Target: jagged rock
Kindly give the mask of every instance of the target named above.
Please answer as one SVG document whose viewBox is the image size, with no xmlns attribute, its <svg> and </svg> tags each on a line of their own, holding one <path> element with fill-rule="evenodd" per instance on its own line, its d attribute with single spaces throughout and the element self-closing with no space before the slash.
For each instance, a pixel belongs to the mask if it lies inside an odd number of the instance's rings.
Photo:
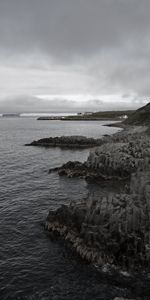
<svg viewBox="0 0 150 300">
<path fill-rule="evenodd" d="M 133 135 L 125 135 L 126 138 L 124 138 L 122 143 L 122 135 L 120 139 L 121 142 L 112 141 L 108 143 L 106 139 L 104 144 L 99 147 L 97 147 L 93 150 L 91 150 L 87 161 L 83 163 L 79 162 L 69 162 L 58 168 L 58 172 L 60 176 L 65 175 L 69 177 L 82 177 L 88 180 L 97 180 L 125 179 L 129 179 L 132 173 L 136 172 L 136 170 L 140 167 L 141 169 L 146 159 L 148 166 L 150 163 L 150 137 L 145 134 L 139 133 L 141 134 Z M 131 141 L 131 136 L 133 137 Z"/>
<path fill-rule="evenodd" d="M 86 164 L 82 163 L 78 161 L 75 161 L 73 162 L 70 161 L 60 167 L 59 169 L 58 167 L 58 174 L 61 176 L 67 175 L 65 176 L 69 177 L 85 177 L 87 173 L 88 170 Z M 51 170 L 48 171 L 51 172 Z"/>
<path fill-rule="evenodd" d="M 99 173 L 105 176 L 112 177 L 124 178 L 128 177 L 140 167 L 143 163 L 145 158 L 149 158 L 147 162 L 149 165 L 150 159 L 150 139 L 146 137 L 127 143 L 107 143 L 101 146 L 90 152 L 90 154 L 87 160 L 86 164 L 89 169 L 94 169 Z"/>
<path fill-rule="evenodd" d="M 119 266 L 128 269 L 138 269 L 143 267 L 148 268 L 150 267 L 150 217 L 149 209 L 150 196 L 150 184 L 149 180 L 150 172 L 150 168 L 146 167 L 146 170 L 139 170 L 132 176 L 130 186 L 130 194 L 117 194 L 107 195 L 97 200 L 89 199 L 75 204 L 71 203 L 70 206 L 63 205 L 58 210 L 49 212 L 46 223 L 48 230 L 59 233 L 63 237 L 71 242 L 74 249 L 80 256 L 90 261 L 101 265 L 107 263 Z M 65 226 L 65 230 L 61 229 Z"/>
</svg>

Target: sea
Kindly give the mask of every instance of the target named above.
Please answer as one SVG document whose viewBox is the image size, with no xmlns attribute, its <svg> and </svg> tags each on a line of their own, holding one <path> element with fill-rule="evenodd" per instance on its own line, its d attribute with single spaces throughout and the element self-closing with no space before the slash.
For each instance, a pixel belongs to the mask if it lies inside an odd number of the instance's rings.
<svg viewBox="0 0 150 300">
<path fill-rule="evenodd" d="M 25 144 L 37 139 L 53 136 L 72 135 L 80 135 L 91 137 L 99 138 L 106 134 L 110 135 L 121 129 L 113 127 L 102 126 L 111 122 L 101 121 L 38 121 L 34 116 L 28 118 L 24 117 L 0 118 L 0 300 L 13 299 L 27 299 L 74 300 L 112 300 L 116 297 L 134 298 L 135 294 L 140 295 L 143 287 L 141 279 L 138 280 L 129 274 L 112 274 L 106 266 L 100 270 L 95 266 L 83 261 L 60 239 L 52 239 L 44 229 L 42 224 L 46 220 L 49 210 L 56 209 L 63 204 L 69 204 L 71 200 L 77 202 L 96 193 L 98 196 L 101 188 L 100 185 L 92 183 L 86 183 L 83 179 L 59 177 L 57 173 L 48 174 L 48 170 L 61 165 L 69 160 L 78 160 L 84 162 L 87 158 L 90 150 L 70 150 L 57 148 L 25 147 Z M 136 298 L 139 299 L 150 299 L 150 298 Z"/>
</svg>

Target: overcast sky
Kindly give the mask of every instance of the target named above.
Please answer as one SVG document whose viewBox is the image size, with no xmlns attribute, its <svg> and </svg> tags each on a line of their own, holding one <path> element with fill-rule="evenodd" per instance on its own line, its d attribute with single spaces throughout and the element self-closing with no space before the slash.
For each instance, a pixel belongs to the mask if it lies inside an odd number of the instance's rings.
<svg viewBox="0 0 150 300">
<path fill-rule="evenodd" d="M 79 111 L 134 108 L 138 107 L 150 101 L 150 4 L 150 0 L 0 0 L 0 112 L 17 111 L 21 112 L 56 111 Z"/>
</svg>

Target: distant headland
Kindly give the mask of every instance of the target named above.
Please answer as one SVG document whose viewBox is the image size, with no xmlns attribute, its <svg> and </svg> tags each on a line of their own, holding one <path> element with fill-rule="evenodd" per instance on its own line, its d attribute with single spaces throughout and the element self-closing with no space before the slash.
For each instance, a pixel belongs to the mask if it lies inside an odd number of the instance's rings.
<svg viewBox="0 0 150 300">
<path fill-rule="evenodd" d="M 75 115 L 62 116 L 41 116 L 36 119 L 38 120 L 53 120 L 72 121 L 100 121 L 111 120 L 120 121 L 125 119 L 129 116 L 135 111 L 133 110 L 124 110 L 122 111 L 108 111 L 96 112 L 92 112 L 78 113 Z"/>
</svg>

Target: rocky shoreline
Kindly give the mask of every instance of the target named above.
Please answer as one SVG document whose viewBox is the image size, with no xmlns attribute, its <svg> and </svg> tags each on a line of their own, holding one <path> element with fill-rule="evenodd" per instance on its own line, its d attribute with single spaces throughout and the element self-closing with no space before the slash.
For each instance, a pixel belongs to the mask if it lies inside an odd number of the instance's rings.
<svg viewBox="0 0 150 300">
<path fill-rule="evenodd" d="M 136 269 L 145 268 L 149 269 L 150 265 L 150 230 L 149 226 L 150 218 L 150 185 L 149 180 L 150 170 L 137 171 L 138 172 L 132 176 L 129 193 L 117 194 L 110 194 L 103 197 L 97 201 L 92 199 L 74 204 L 72 202 L 69 207 L 64 205 L 56 211 L 50 211 L 45 224 L 46 228 L 50 231 L 61 236 L 66 240 L 70 242 L 75 251 L 84 259 L 97 264 L 100 266 L 108 263 L 115 266 L 126 269 Z"/>
<path fill-rule="evenodd" d="M 143 165 L 143 161 L 148 157 L 150 157 L 150 140 L 149 135 L 145 133 L 146 127 L 132 127 L 111 136 L 104 137 L 102 141 L 100 147 L 94 147 L 94 149 L 90 151 L 88 158 L 86 162 L 82 163 L 78 161 L 70 161 L 57 168 L 49 170 L 49 174 L 50 173 L 57 170 L 60 176 L 75 177 L 85 178 L 87 180 L 124 180 L 129 179 L 131 174 L 135 172 Z"/>
<path fill-rule="evenodd" d="M 53 234 L 58 235 L 70 243 L 71 246 L 82 258 L 99 266 L 106 264 L 119 268 L 127 270 L 150 270 L 150 173 L 150 137 L 146 132 L 144 127 L 135 127 L 125 130 L 110 137 L 106 137 L 105 142 L 99 147 L 94 148 L 90 153 L 86 163 L 76 162 L 69 162 L 56 170 L 61 175 L 66 175 L 69 177 L 82 177 L 86 179 L 92 178 L 112 182 L 117 179 L 119 184 L 125 179 L 124 186 L 121 193 L 107 193 L 103 196 L 100 196 L 98 200 L 92 199 L 87 199 L 78 203 L 72 203 L 68 206 L 64 205 L 55 211 L 50 211 L 45 224 L 45 228 Z"/>
<path fill-rule="evenodd" d="M 90 148 L 102 145 L 103 143 L 103 139 L 100 139 L 88 138 L 84 136 L 62 136 L 60 137 L 55 137 L 43 138 L 39 140 L 31 142 L 31 143 L 24 145 L 27 146 L 34 146 L 47 147 L 51 147 L 70 148 Z"/>
</svg>

